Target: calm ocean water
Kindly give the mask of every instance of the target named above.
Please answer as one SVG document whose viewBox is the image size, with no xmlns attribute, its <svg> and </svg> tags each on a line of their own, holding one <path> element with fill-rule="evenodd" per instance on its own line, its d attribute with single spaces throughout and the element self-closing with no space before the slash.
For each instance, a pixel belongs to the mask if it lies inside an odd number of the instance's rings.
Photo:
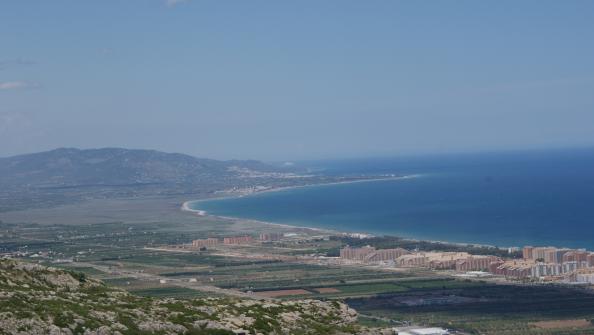
<svg viewBox="0 0 594 335">
<path fill-rule="evenodd" d="M 205 210 L 211 214 L 246 218 L 304 226 L 333 228 L 344 231 L 367 232 L 423 239 L 487 244 L 500 246 L 547 245 L 588 248 L 594 250 L 594 150 L 572 150 L 568 151 L 460 155 L 390 159 L 377 159 L 310 162 L 306 164 L 321 173 L 340 175 L 353 175 L 387 173 L 408 174 L 421 174 L 418 178 L 308 187 L 258 194 L 240 198 L 204 201 L 192 204 L 193 208 Z"/>
</svg>

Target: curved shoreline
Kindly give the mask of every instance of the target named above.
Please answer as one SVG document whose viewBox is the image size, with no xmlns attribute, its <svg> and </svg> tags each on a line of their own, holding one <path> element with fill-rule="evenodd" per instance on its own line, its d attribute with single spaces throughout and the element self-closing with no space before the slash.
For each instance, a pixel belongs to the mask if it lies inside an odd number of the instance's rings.
<svg viewBox="0 0 594 335">
<path fill-rule="evenodd" d="M 230 194 L 218 197 L 212 197 L 203 199 L 189 200 L 182 203 L 180 210 L 190 212 L 196 213 L 196 215 L 203 216 L 209 215 L 206 211 L 202 210 L 192 209 L 189 204 L 198 202 L 216 200 L 220 200 L 237 198 L 272 192 L 276 192 L 293 189 L 312 187 L 336 185 L 367 182 L 372 182 L 392 180 L 401 180 L 417 178 L 423 175 L 419 174 L 412 174 L 410 175 L 383 177 L 364 179 L 341 181 L 303 185 L 275 187 L 259 191 L 255 191 L 247 194 Z M 217 217 L 227 218 L 228 217 L 218 216 Z M 264 222 L 270 224 L 274 224 L 276 223 Z M 235 219 L 244 219 L 242 218 L 232 218 Z M 308 227 L 298 227 L 301 228 L 310 228 Z M 292 227 L 291 225 L 284 225 Z"/>
<path fill-rule="evenodd" d="M 191 203 L 206 201 L 229 199 L 255 195 L 264 193 L 281 191 L 308 187 L 312 187 L 336 185 L 367 182 L 374 182 L 390 180 L 400 180 L 416 178 L 421 176 L 421 174 L 410 174 L 412 175 L 397 176 L 352 180 L 323 183 L 304 185 L 288 186 L 272 188 L 253 192 L 249 194 L 231 194 L 223 196 L 194 200 L 185 201 L 181 206 L 181 210 L 193 213 L 198 216 L 204 217 L 208 216 L 216 218 L 239 221 L 250 222 L 290 229 L 305 229 L 317 232 L 323 232 L 341 234 L 352 234 L 356 232 L 350 233 L 327 228 L 323 228 L 304 226 L 299 226 L 259 220 L 237 217 L 222 216 L 209 214 L 204 210 L 194 209 L 190 207 Z M 363 232 L 357 232 L 357 233 L 371 236 L 375 236 L 374 234 Z"/>
<path fill-rule="evenodd" d="M 247 194 L 233 194 L 217 197 L 185 201 L 182 205 L 180 210 L 190 212 L 202 217 L 208 216 L 221 219 L 238 221 L 249 222 L 289 229 L 306 229 L 312 231 L 323 233 L 331 233 L 344 235 L 359 234 L 366 235 L 371 237 L 380 236 L 397 236 L 399 235 L 391 235 L 388 233 L 371 233 L 363 231 L 341 231 L 329 228 L 322 228 L 306 226 L 300 226 L 288 224 L 238 217 L 225 216 L 209 214 L 206 210 L 192 209 L 190 203 L 214 200 L 230 199 L 270 192 L 275 192 L 292 189 L 309 187 L 313 187 L 335 185 L 365 182 L 371 182 L 417 178 L 423 175 L 419 174 L 412 174 L 403 176 L 343 181 L 305 185 L 290 186 L 267 189 L 261 191 L 257 191 Z M 459 246 L 474 246 L 494 248 L 505 250 L 509 248 L 515 248 L 518 246 L 511 246 L 505 247 L 482 243 L 462 242 L 457 242 L 440 240 L 422 239 L 411 237 L 399 236 L 406 240 L 412 241 L 436 243 Z"/>
<path fill-rule="evenodd" d="M 196 210 L 189 208 L 186 206 L 182 206 L 182 210 L 194 213 L 199 216 L 204 217 L 209 217 L 221 219 L 266 225 L 289 229 L 303 229 L 323 233 L 342 235 L 348 236 L 349 235 L 365 235 L 369 237 L 386 236 L 398 237 L 404 240 L 418 242 L 423 242 L 436 243 L 446 245 L 459 246 L 466 247 L 471 246 L 492 248 L 504 250 L 511 248 L 516 248 L 517 246 L 504 247 L 481 243 L 461 242 L 456 242 L 440 240 L 422 239 L 410 237 L 386 234 L 382 233 L 380 235 L 362 231 L 340 231 L 335 229 L 293 225 L 260 220 L 246 218 L 227 216 L 209 214 L 205 211 L 201 210 Z M 183 204 L 189 203 L 194 201 L 188 201 Z"/>
<path fill-rule="evenodd" d="M 396 180 L 416 178 L 422 176 L 421 174 L 412 174 L 403 176 L 355 180 L 305 185 L 289 186 L 268 189 L 247 194 L 233 194 L 217 197 L 185 201 L 180 208 L 183 211 L 191 212 L 200 217 L 210 217 L 228 220 L 248 222 L 288 229 L 304 229 L 316 232 L 337 234 L 342 235 L 348 235 L 359 234 L 371 237 L 380 236 L 391 236 L 386 233 L 372 233 L 364 231 L 340 231 L 335 229 L 306 226 L 301 226 L 290 224 L 280 223 L 240 217 L 227 216 L 210 214 L 204 210 L 190 208 L 190 203 L 206 201 L 238 198 L 246 196 L 250 196 L 270 192 L 276 192 L 285 190 L 309 187 L 324 186 L 368 182 L 374 182 L 390 180 Z M 410 237 L 398 236 L 406 240 L 412 241 L 437 243 L 449 245 L 464 246 L 470 246 L 470 245 L 503 249 L 507 249 L 507 247 L 497 247 L 493 245 L 474 243 L 470 243 L 446 241 L 439 240 L 421 239 Z"/>
<path fill-rule="evenodd" d="M 182 205 L 180 209 L 183 211 L 186 211 L 195 213 L 200 216 L 206 216 L 206 211 L 200 210 L 195 210 L 191 208 L 190 208 L 189 204 L 196 201 L 197 200 L 192 200 L 190 201 L 185 201 Z"/>
</svg>

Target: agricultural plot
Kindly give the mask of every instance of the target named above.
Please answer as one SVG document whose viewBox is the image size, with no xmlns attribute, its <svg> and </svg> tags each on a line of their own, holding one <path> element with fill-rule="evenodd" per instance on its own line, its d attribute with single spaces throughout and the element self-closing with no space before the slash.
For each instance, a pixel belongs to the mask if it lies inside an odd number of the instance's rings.
<svg viewBox="0 0 594 335">
<path fill-rule="evenodd" d="M 0 243 L 6 252 L 24 252 L 38 255 L 27 260 L 84 273 L 105 280 L 109 285 L 118 286 L 141 296 L 174 297 L 183 298 L 214 294 L 175 285 L 181 283 L 187 285 L 191 280 L 196 286 L 205 285 L 276 297 L 283 300 L 305 298 L 329 300 L 344 300 L 364 315 L 362 322 L 370 324 L 397 324 L 403 321 L 459 329 L 478 334 L 502 334 L 513 335 L 594 334 L 594 327 L 590 324 L 594 317 L 594 296 L 590 291 L 560 287 L 499 285 L 440 277 L 431 271 L 410 269 L 404 272 L 385 272 L 368 268 L 327 266 L 266 259 L 224 256 L 211 252 L 168 252 L 144 248 L 173 244 L 187 243 L 193 239 L 229 233 L 256 232 L 258 227 L 250 223 L 224 222 L 218 219 L 200 218 L 179 211 L 173 201 L 167 210 L 156 210 L 147 205 L 135 204 L 146 209 L 141 218 L 129 213 L 127 203 L 108 210 L 107 217 L 103 205 L 90 208 L 88 204 L 66 220 L 56 210 L 42 210 L 36 217 L 41 224 L 0 224 L 5 233 L 0 238 Z M 243 246 L 229 250 L 249 257 L 249 253 L 288 255 L 308 255 L 336 251 L 340 241 L 335 240 L 327 241 L 316 240 L 302 243 L 281 243 Z M 69 259 L 73 263 L 55 264 L 55 259 Z M 68 223 L 43 222 L 58 217 Z"/>
<path fill-rule="evenodd" d="M 460 329 L 478 334 L 508 334 L 513 335 L 548 334 L 594 334 L 594 329 L 590 323 L 594 316 L 594 294 L 589 291 L 563 287 L 496 285 L 474 282 L 456 281 L 442 285 L 437 282 L 420 288 L 410 283 L 407 291 L 378 295 L 371 297 L 347 299 L 347 303 L 362 313 L 376 317 Z"/>
</svg>

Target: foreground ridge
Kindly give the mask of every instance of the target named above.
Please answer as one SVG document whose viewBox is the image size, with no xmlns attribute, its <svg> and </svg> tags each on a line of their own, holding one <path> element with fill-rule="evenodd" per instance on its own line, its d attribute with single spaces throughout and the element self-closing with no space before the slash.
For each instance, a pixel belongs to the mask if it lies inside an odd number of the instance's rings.
<svg viewBox="0 0 594 335">
<path fill-rule="evenodd" d="M 266 301 L 221 297 L 200 298 L 185 300 L 168 298 L 162 299 L 135 296 L 124 291 L 106 286 L 103 282 L 89 278 L 83 274 L 27 263 L 5 259 L 0 261 L 0 334 L 84 334 L 88 335 L 129 334 L 342 334 L 359 333 L 356 323 L 357 313 L 343 303 L 312 300 L 286 301 Z"/>
</svg>

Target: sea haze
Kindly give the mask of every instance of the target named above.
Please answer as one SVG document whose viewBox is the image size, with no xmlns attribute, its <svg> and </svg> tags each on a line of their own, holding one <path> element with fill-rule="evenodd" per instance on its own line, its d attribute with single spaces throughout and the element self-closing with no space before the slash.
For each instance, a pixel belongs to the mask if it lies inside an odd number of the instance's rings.
<svg viewBox="0 0 594 335">
<path fill-rule="evenodd" d="M 417 178 L 314 186 L 264 193 L 244 197 L 196 202 L 190 205 L 196 209 L 206 210 L 209 214 L 245 218 L 303 226 L 331 228 L 340 230 L 395 235 L 413 238 L 495 245 L 499 246 L 548 245 L 594 249 L 594 149 L 561 151 L 458 155 L 389 159 L 377 159 L 312 162 L 307 163 L 319 173 L 349 175 L 396 173 L 401 174 L 419 174 Z"/>
</svg>

